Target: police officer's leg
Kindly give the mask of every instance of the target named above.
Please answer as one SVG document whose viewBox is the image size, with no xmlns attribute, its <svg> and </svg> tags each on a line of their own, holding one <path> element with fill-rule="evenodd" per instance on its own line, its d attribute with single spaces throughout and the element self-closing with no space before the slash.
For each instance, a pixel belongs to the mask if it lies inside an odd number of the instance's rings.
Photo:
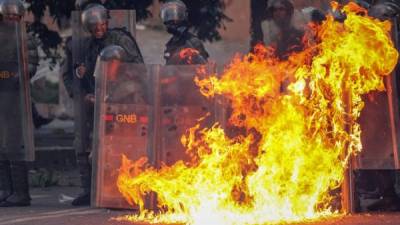
<svg viewBox="0 0 400 225">
<path fill-rule="evenodd" d="M 8 161 L 5 157 L 0 154 L 0 202 L 2 202 L 8 198 L 12 193 L 13 192 L 12 187 L 11 178 L 11 174 L 10 161 Z"/>
<path fill-rule="evenodd" d="M 7 198 L 7 199 L 0 203 L 0 207 L 4 207 L 25 206 L 29 206 L 30 204 L 30 200 L 31 200 L 29 192 L 28 173 L 27 166 L 25 161 L 11 161 L 11 180 L 13 190 L 13 194 Z"/>
<path fill-rule="evenodd" d="M 90 205 L 91 184 L 91 166 L 89 162 L 89 153 L 84 152 L 86 153 L 78 153 L 77 156 L 77 163 L 79 170 L 81 183 L 81 187 L 83 191 L 78 197 L 73 200 L 72 205 L 77 206 Z"/>
<path fill-rule="evenodd" d="M 83 152 L 77 153 L 77 163 L 79 170 L 81 181 L 81 187 L 83 191 L 77 198 L 73 200 L 72 205 L 77 206 L 90 205 L 91 189 L 92 168 L 91 163 L 89 158 L 92 147 L 93 122 L 94 112 L 94 106 L 88 106 L 87 113 L 87 122 L 86 120 L 87 130 L 88 134 L 89 134 L 87 142 L 88 146 L 84 149 L 87 151 Z"/>
<path fill-rule="evenodd" d="M 8 101 L 9 96 L 3 93 L 0 93 L 0 108 L 4 108 L 0 112 L 0 122 L 1 126 L 0 127 L 0 202 L 4 201 L 8 197 L 12 194 L 11 178 L 11 174 L 10 163 L 7 157 L 6 158 L 7 141 L 9 130 L 7 125 L 8 115 L 8 111 L 4 110 L 8 105 L 7 99 Z"/>
</svg>

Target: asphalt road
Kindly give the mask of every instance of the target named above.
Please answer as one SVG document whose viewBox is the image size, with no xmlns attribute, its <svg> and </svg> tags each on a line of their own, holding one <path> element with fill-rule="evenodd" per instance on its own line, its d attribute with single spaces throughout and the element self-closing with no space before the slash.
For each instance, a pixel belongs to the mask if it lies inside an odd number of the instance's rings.
<svg viewBox="0 0 400 225">
<path fill-rule="evenodd" d="M 128 225 L 133 223 L 125 222 L 116 222 L 112 218 L 125 215 L 132 213 L 131 211 L 101 209 L 95 209 L 87 207 L 71 207 L 70 202 L 71 198 L 79 193 L 79 188 L 73 187 L 55 187 L 41 189 L 37 188 L 31 190 L 32 199 L 32 206 L 28 207 L 10 208 L 0 208 L 0 225 Z M 377 214 L 364 214 L 352 215 L 341 218 L 332 219 L 324 221 L 298 224 L 295 225 L 400 225 L 400 213 L 381 213 Z M 134 225 L 142 225 L 138 223 Z"/>
</svg>

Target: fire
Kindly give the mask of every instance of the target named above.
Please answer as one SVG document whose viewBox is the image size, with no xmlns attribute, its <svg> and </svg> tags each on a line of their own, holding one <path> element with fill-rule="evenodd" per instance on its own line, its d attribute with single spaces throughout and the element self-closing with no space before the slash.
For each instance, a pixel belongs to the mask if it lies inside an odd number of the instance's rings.
<svg viewBox="0 0 400 225">
<path fill-rule="evenodd" d="M 200 55 L 200 52 L 198 50 L 191 48 L 183 48 L 179 53 L 179 58 L 183 60 L 188 64 L 193 64 L 193 58 L 196 56 Z"/>
<path fill-rule="evenodd" d="M 140 205 L 141 215 L 124 218 L 135 221 L 145 221 L 153 223 L 182 223 L 199 225 L 212 224 L 256 224 L 294 222 L 321 218 L 338 214 L 334 192 L 342 183 L 346 166 L 351 155 L 361 151 L 360 128 L 357 120 L 364 105 L 361 96 L 373 90 L 384 90 L 383 77 L 391 72 L 397 64 L 398 54 L 390 38 L 391 22 L 382 22 L 364 15 L 365 10 L 351 3 L 343 8 L 348 17 L 343 24 L 330 17 L 320 26 L 313 26 L 316 40 L 308 42 L 304 52 L 293 54 L 287 61 L 280 61 L 271 55 L 272 50 L 259 47 L 255 54 L 235 58 L 221 76 L 197 76 L 196 82 L 204 96 L 211 98 L 223 95 L 229 102 L 232 110 L 228 125 L 241 128 L 241 132 L 231 132 L 217 124 L 210 128 L 194 127 L 182 138 L 182 142 L 187 148 L 187 153 L 193 157 L 192 162 L 178 162 L 172 166 L 163 166 L 159 169 L 148 167 L 145 158 L 133 163 L 124 156 L 117 185 L 128 202 Z M 144 209 L 145 195 L 156 192 L 161 214 L 154 214 Z"/>
</svg>

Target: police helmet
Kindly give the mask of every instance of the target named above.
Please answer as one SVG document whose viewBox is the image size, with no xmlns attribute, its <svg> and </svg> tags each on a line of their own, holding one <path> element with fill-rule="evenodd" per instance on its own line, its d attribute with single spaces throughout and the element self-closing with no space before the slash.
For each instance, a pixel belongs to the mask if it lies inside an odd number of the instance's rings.
<svg viewBox="0 0 400 225">
<path fill-rule="evenodd" d="M 93 4 L 89 6 L 88 6 L 83 12 L 81 16 L 82 23 L 85 29 L 90 32 L 96 25 L 97 24 L 105 22 L 108 20 L 108 12 L 106 8 L 101 5 L 97 4 Z"/>
<path fill-rule="evenodd" d="M 76 0 L 75 3 L 75 8 L 78 10 L 84 10 L 86 5 L 88 4 L 89 0 Z"/>
<path fill-rule="evenodd" d="M 110 45 L 103 49 L 100 54 L 100 59 L 103 61 L 109 61 L 114 60 L 125 61 L 127 57 L 127 53 L 126 52 L 121 46 L 117 45 Z"/>
<path fill-rule="evenodd" d="M 278 8 L 284 8 L 288 14 L 289 18 L 290 17 L 294 14 L 294 6 L 291 0 L 273 0 L 272 1 L 268 1 L 267 8 L 267 14 L 268 14 L 267 18 L 272 18 L 273 12 Z"/>
<path fill-rule="evenodd" d="M 25 10 L 23 3 L 19 0 L 2 0 L 0 4 L 0 14 L 3 15 L 16 15 L 22 17 L 24 16 Z"/>
<path fill-rule="evenodd" d="M 172 21 L 177 22 L 181 22 L 187 20 L 188 15 L 187 14 L 187 8 L 185 4 L 182 1 L 178 0 L 174 0 L 164 3 L 161 7 L 161 18 L 164 23 Z"/>
</svg>

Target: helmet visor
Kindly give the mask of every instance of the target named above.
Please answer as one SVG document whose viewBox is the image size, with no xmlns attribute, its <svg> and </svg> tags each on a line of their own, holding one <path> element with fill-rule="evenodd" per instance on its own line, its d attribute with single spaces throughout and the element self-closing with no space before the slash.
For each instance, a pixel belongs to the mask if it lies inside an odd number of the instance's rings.
<svg viewBox="0 0 400 225">
<path fill-rule="evenodd" d="M 108 18 L 107 11 L 105 8 L 101 7 L 91 7 L 83 12 L 82 15 L 82 21 L 83 25 L 87 31 L 91 31 L 95 28 L 97 24 L 101 24 L 105 22 L 107 22 Z"/>
<path fill-rule="evenodd" d="M 164 23 L 171 21 L 181 21 L 186 20 L 187 15 L 186 10 L 186 9 L 181 6 L 174 4 L 168 4 L 168 5 L 164 7 L 161 11 L 161 18 Z"/>
</svg>

